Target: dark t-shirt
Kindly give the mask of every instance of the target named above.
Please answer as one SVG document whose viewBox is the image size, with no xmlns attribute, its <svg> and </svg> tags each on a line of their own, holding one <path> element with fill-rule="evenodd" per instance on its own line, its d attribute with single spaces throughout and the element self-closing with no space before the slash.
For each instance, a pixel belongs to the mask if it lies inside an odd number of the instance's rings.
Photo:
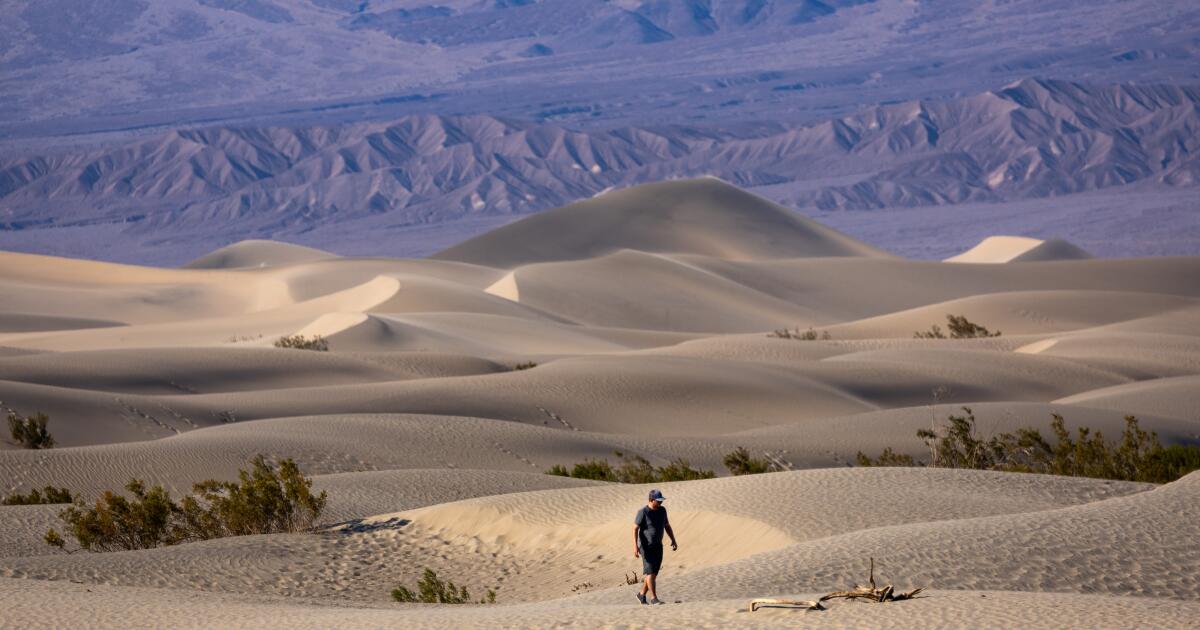
<svg viewBox="0 0 1200 630">
<path fill-rule="evenodd" d="M 668 519 L 666 508 L 661 506 L 657 509 L 652 509 L 648 506 L 644 506 L 638 511 L 634 522 L 639 528 L 639 542 L 642 547 L 661 545 Z"/>
</svg>

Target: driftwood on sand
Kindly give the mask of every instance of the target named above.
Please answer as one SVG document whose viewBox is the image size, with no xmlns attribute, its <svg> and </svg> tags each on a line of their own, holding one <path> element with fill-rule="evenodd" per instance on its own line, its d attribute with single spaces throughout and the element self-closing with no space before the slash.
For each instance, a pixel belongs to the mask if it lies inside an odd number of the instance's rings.
<svg viewBox="0 0 1200 630">
<path fill-rule="evenodd" d="M 874 576 L 874 560 L 872 556 L 870 563 L 869 586 L 856 585 L 850 590 L 832 592 L 823 596 L 818 600 L 789 600 L 769 598 L 757 598 L 751 601 L 750 608 L 751 613 L 763 606 L 800 608 L 810 610 L 826 610 L 822 603 L 829 600 L 840 598 L 870 602 L 882 602 L 901 601 L 911 599 L 923 591 L 923 587 L 906 592 L 896 592 L 893 585 L 888 584 L 877 588 Z"/>
</svg>

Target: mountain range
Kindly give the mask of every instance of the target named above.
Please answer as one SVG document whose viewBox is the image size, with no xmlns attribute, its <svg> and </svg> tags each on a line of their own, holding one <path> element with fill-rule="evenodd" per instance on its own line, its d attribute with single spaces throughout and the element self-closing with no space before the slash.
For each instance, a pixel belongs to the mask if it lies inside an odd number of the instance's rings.
<svg viewBox="0 0 1200 630">
<path fill-rule="evenodd" d="M 609 189 L 672 178 L 714 175 L 898 254 L 943 259 L 996 232 L 1068 240 L 1102 256 L 1195 253 L 1200 234 L 1195 187 L 1200 11 L 1185 3 L 1105 0 L 1084 5 L 1056 0 L 917 2 L 906 0 L 160 0 L 8 2 L 0 37 L 0 249 L 178 265 L 216 247 L 251 238 L 284 240 L 347 254 L 425 255 L 525 214 L 563 205 Z"/>
</svg>

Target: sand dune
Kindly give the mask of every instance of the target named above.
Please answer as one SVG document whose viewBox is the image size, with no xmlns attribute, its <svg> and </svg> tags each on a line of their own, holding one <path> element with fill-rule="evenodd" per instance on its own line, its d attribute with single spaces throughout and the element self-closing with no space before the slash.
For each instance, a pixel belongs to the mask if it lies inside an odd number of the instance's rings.
<svg viewBox="0 0 1200 630">
<path fill-rule="evenodd" d="M 581 324 L 596 326 L 631 327 L 690 332 L 746 332 L 771 328 L 781 322 L 810 321 L 824 319 L 816 310 L 793 304 L 725 279 L 669 257 L 628 250 L 589 260 L 532 265 L 515 269 L 512 275 L 521 303 L 559 314 Z M 629 286 L 631 276 L 641 279 L 637 285 Z"/>
<path fill-rule="evenodd" d="M 507 226 L 425 260 L 338 257 L 286 244 L 243 241 L 177 270 L 18 254 L 0 254 L 0 411 L 48 413 L 57 448 L 31 451 L 0 441 L 0 494 L 66 485 L 87 501 L 136 477 L 181 493 L 202 478 L 232 479 L 256 455 L 293 458 L 331 498 L 317 533 L 231 538 L 165 548 L 102 554 L 56 552 L 40 537 L 58 522 L 56 506 L 0 506 L 0 585 L 9 621 L 64 625 L 120 619 L 127 626 L 362 626 L 467 627 L 583 625 L 770 626 L 813 620 L 830 626 L 1188 627 L 1199 612 L 1198 473 L 1166 485 L 929 468 L 857 468 L 856 455 L 890 448 L 924 461 L 929 452 L 916 433 L 970 407 L 982 438 L 1031 426 L 1049 436 L 1051 413 L 1115 438 L 1132 413 L 1165 444 L 1200 444 L 1200 257 L 1097 260 L 1054 240 L 988 239 L 956 261 L 1020 264 L 951 264 L 898 259 L 716 180 L 699 179 L 621 190 Z M 661 614 L 635 605 L 624 575 L 640 566 L 629 555 L 629 521 L 648 488 L 549 476 L 545 470 L 601 457 L 617 463 L 617 451 L 663 466 L 679 457 L 722 478 L 662 484 L 682 546 L 667 558 L 662 593 L 673 605 Z M 835 605 L 823 613 L 741 612 L 752 595 L 810 596 L 861 581 L 871 555 L 886 579 L 932 589 L 926 598 L 883 606 Z M 426 566 L 480 594 L 498 588 L 498 606 L 434 607 L 392 603 L 389 589 L 415 580 Z M 791 472 L 727 478 L 724 457 L 737 447 L 782 461 Z M 958 314 L 1003 335 L 976 339 L 914 339 L 913 335 Z M 329 352 L 274 348 L 279 336 L 324 336 Z"/>
<path fill-rule="evenodd" d="M 1073 290 L 1023 291 L 983 294 L 915 308 L 829 327 L 830 334 L 837 337 L 874 338 L 893 336 L 911 337 L 915 331 L 929 331 L 932 325 L 937 325 L 948 335 L 946 314 L 963 315 L 973 322 L 986 322 L 988 329 L 1010 335 L 1027 335 L 1071 331 L 1134 320 L 1147 316 L 1200 305 L 1199 300 L 1159 294 Z"/>
<path fill-rule="evenodd" d="M 970 263 L 999 263 L 1083 259 L 1092 257 L 1087 252 L 1061 239 L 1044 240 L 1025 237 L 1007 236 L 993 236 L 985 239 L 977 245 L 964 253 L 945 259 L 945 262 Z"/>
<path fill-rule="evenodd" d="M 595 198 L 538 214 L 437 253 L 434 258 L 469 262 L 508 269 L 526 263 L 593 258 L 625 249 L 667 253 L 692 253 L 733 260 L 767 258 L 813 256 L 887 256 L 884 252 L 797 215 L 794 211 L 743 191 L 714 178 L 645 185 L 601 194 Z"/>
<path fill-rule="evenodd" d="M 332 258 L 336 255 L 316 249 L 293 244 L 259 240 L 244 240 L 219 249 L 188 263 L 183 267 L 193 269 L 226 269 L 273 266 Z"/>
<path fill-rule="evenodd" d="M 1094 390 L 1062 398 L 1057 402 L 1124 410 L 1134 413 L 1153 414 L 1196 421 L 1200 426 L 1200 377 L 1191 375 L 1142 381 Z"/>
<path fill-rule="evenodd" d="M 253 592 L 252 588 L 216 578 L 213 571 L 281 571 L 266 592 L 312 596 L 327 591 L 357 568 L 363 579 L 346 582 L 345 598 L 360 601 L 387 601 L 381 580 L 405 578 L 431 544 L 443 547 L 444 558 L 425 558 L 451 569 L 473 562 L 489 565 L 509 603 L 570 595 L 568 580 L 607 582 L 617 581 L 630 559 L 625 551 L 630 498 L 645 493 L 645 487 L 606 485 L 583 488 L 493 496 L 374 516 L 349 529 L 340 525 L 319 536 L 265 536 L 227 539 L 135 553 L 90 554 L 77 558 L 65 554 L 2 559 L 0 572 L 6 576 L 84 576 L 97 570 L 121 585 L 187 587 L 228 592 Z M 986 516 L 1043 512 L 1145 492 L 1146 485 L 1028 476 L 1012 481 L 1002 474 L 946 472 L 931 477 L 929 471 L 881 470 L 823 470 L 664 485 L 680 532 L 693 532 L 668 563 L 682 583 L 687 575 L 745 562 L 760 553 L 785 553 L 811 542 L 844 536 L 849 532 L 875 533 L 882 525 L 970 522 Z M 839 495 L 840 510 L 811 510 L 811 505 L 830 495 Z M 610 599 L 622 589 L 599 589 L 585 600 Z M 766 495 L 788 498 L 767 503 L 754 499 Z M 759 564 L 758 572 L 771 573 L 771 566 Z M 743 595 L 733 583 L 729 594 Z M 378 553 L 359 554 L 365 546 Z"/>
<path fill-rule="evenodd" d="M 10 617 L 16 624 L 65 624 L 84 616 L 99 624 L 138 628 L 168 625 L 174 628 L 205 628 L 215 624 L 228 628 L 255 628 L 279 623 L 294 628 L 327 628 L 331 626 L 383 628 L 401 625 L 414 628 L 519 626 L 529 628 L 555 628 L 563 625 L 598 626 L 606 624 L 645 625 L 667 628 L 774 626 L 812 620 L 811 616 L 791 610 L 763 609 L 751 616 L 741 598 L 696 602 L 655 613 L 623 604 L 554 606 L 451 607 L 433 610 L 428 607 L 317 607 L 297 598 L 261 596 L 250 597 L 162 589 L 0 579 L 0 589 L 10 606 Z M 930 591 L 928 598 L 900 607 L 844 606 L 820 620 L 839 627 L 879 627 L 920 630 L 931 627 L 960 627 L 984 619 L 1012 628 L 1114 627 L 1136 623 L 1158 628 L 1187 628 L 1200 612 L 1200 606 L 1192 602 L 1145 597 L 1115 598 L 1096 595 L 999 591 Z M 793 593 L 796 598 L 811 599 L 815 594 Z"/>
</svg>

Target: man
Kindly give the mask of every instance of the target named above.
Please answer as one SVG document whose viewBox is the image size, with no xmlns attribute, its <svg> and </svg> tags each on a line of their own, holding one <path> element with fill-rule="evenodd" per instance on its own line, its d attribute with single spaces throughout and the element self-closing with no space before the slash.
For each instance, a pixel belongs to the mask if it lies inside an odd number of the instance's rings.
<svg viewBox="0 0 1200 630">
<path fill-rule="evenodd" d="M 634 522 L 635 558 L 642 557 L 644 580 L 637 598 L 641 604 L 664 604 L 656 596 L 656 577 L 661 567 L 663 556 L 663 547 L 662 540 L 664 531 L 670 537 L 672 551 L 677 550 L 676 539 L 668 519 L 666 509 L 662 505 L 664 498 L 659 490 L 655 489 L 650 491 L 647 505 L 639 509 Z"/>
</svg>

